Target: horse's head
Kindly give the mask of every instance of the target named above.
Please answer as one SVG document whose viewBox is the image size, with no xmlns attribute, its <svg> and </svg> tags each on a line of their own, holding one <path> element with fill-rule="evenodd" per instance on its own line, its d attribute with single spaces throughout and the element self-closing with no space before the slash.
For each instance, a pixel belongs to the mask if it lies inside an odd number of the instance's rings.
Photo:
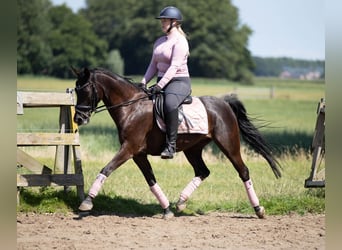
<svg viewBox="0 0 342 250">
<path fill-rule="evenodd" d="M 76 94 L 77 98 L 77 101 L 75 109 L 76 111 L 74 117 L 74 121 L 79 125 L 84 125 L 88 123 L 90 119 L 91 114 L 95 111 L 98 103 L 99 103 L 100 99 L 98 96 L 97 84 L 94 80 L 93 72 L 91 72 L 87 67 L 83 71 L 79 71 L 73 68 L 72 69 L 73 73 L 77 76 L 77 79 L 75 89 Z"/>
</svg>

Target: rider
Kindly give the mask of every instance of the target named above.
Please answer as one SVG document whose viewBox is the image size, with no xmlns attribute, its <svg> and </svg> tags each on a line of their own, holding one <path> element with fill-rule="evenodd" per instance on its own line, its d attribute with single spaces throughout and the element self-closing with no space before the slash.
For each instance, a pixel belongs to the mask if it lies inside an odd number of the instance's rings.
<svg viewBox="0 0 342 250">
<path fill-rule="evenodd" d="M 176 144 L 178 125 L 178 107 L 191 92 L 191 86 L 190 77 L 187 64 L 187 60 L 189 55 L 189 48 L 186 36 L 181 27 L 182 15 L 179 9 L 172 6 L 168 6 L 161 10 L 160 15 L 155 19 L 160 19 L 161 23 L 161 27 L 165 35 L 157 39 L 154 44 L 152 58 L 145 74 L 141 82 L 144 86 L 157 74 L 157 83 L 148 89 L 149 94 L 163 93 L 164 97 L 164 109 L 166 128 L 166 143 L 165 148 L 161 154 L 161 158 L 166 159 L 171 159 L 176 151 Z"/>
</svg>

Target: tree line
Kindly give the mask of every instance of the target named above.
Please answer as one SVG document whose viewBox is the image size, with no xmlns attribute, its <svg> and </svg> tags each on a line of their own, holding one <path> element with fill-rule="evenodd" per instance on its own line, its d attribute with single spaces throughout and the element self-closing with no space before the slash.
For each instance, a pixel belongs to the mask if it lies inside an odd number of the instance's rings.
<svg viewBox="0 0 342 250">
<path fill-rule="evenodd" d="M 62 78 L 73 77 L 68 67 L 72 66 L 79 67 L 105 67 L 118 73 L 131 75 L 144 73 L 148 65 L 151 56 L 153 43 L 162 34 L 159 21 L 155 19 L 165 4 L 162 0 L 139 1 L 135 0 L 100 0 L 87 0 L 87 7 L 75 13 L 65 5 L 55 6 L 48 0 L 18 0 L 17 45 L 17 68 L 18 74 L 26 74 L 49 75 Z M 249 26 L 239 24 L 237 8 L 233 6 L 230 0 L 225 1 L 215 0 L 210 1 L 202 0 L 174 0 L 169 3 L 176 6 L 182 11 L 184 19 L 182 27 L 188 36 L 190 48 L 189 67 L 192 76 L 227 78 L 236 81 L 250 81 L 252 77 L 252 70 L 254 66 L 251 54 L 247 47 L 248 38 L 251 33 Z"/>
<path fill-rule="evenodd" d="M 87 0 L 85 8 L 73 13 L 71 9 L 65 5 L 53 6 L 49 0 L 17 0 L 18 11 L 17 24 L 17 74 L 47 75 L 62 78 L 68 78 L 73 77 L 69 66 L 79 67 L 103 67 L 120 74 L 131 75 L 143 75 L 150 60 L 154 41 L 162 34 L 159 21 L 154 19 L 165 6 L 164 0 L 149 0 L 145 1 L 131 0 Z M 188 37 L 190 49 L 189 65 L 190 75 L 200 77 L 224 78 L 245 83 L 252 83 L 254 73 L 260 74 L 259 61 L 254 59 L 247 47 L 249 37 L 253 31 L 246 25 L 239 22 L 238 9 L 228 0 L 224 1 L 218 0 L 173 0 L 168 4 L 176 6 L 182 11 L 184 21 L 182 27 Z"/>
<path fill-rule="evenodd" d="M 263 57 L 252 57 L 255 63 L 255 67 L 252 72 L 257 76 L 267 76 L 276 77 L 280 76 L 283 72 L 287 72 L 291 73 L 295 76 L 297 74 L 305 74 L 311 72 L 316 72 L 320 74 L 320 78 L 324 79 L 325 75 L 325 61 L 321 60 L 308 60 L 296 59 L 284 57 L 275 58 L 269 57 L 271 58 Z"/>
</svg>

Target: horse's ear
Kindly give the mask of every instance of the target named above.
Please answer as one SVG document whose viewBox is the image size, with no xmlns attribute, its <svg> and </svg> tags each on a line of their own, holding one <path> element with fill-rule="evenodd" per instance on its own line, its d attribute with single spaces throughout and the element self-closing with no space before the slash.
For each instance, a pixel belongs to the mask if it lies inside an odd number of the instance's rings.
<svg viewBox="0 0 342 250">
<path fill-rule="evenodd" d="M 75 76 L 79 78 L 80 74 L 79 70 L 76 69 L 72 66 L 70 66 L 72 72 Z"/>
</svg>

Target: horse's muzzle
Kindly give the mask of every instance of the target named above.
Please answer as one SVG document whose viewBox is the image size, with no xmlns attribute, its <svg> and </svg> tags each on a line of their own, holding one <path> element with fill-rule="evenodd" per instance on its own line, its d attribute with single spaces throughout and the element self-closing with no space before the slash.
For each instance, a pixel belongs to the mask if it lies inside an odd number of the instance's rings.
<svg viewBox="0 0 342 250">
<path fill-rule="evenodd" d="M 78 126 L 85 125 L 89 123 L 89 117 L 83 117 L 82 114 L 76 113 L 75 112 L 74 118 L 74 122 L 78 124 Z"/>
</svg>

